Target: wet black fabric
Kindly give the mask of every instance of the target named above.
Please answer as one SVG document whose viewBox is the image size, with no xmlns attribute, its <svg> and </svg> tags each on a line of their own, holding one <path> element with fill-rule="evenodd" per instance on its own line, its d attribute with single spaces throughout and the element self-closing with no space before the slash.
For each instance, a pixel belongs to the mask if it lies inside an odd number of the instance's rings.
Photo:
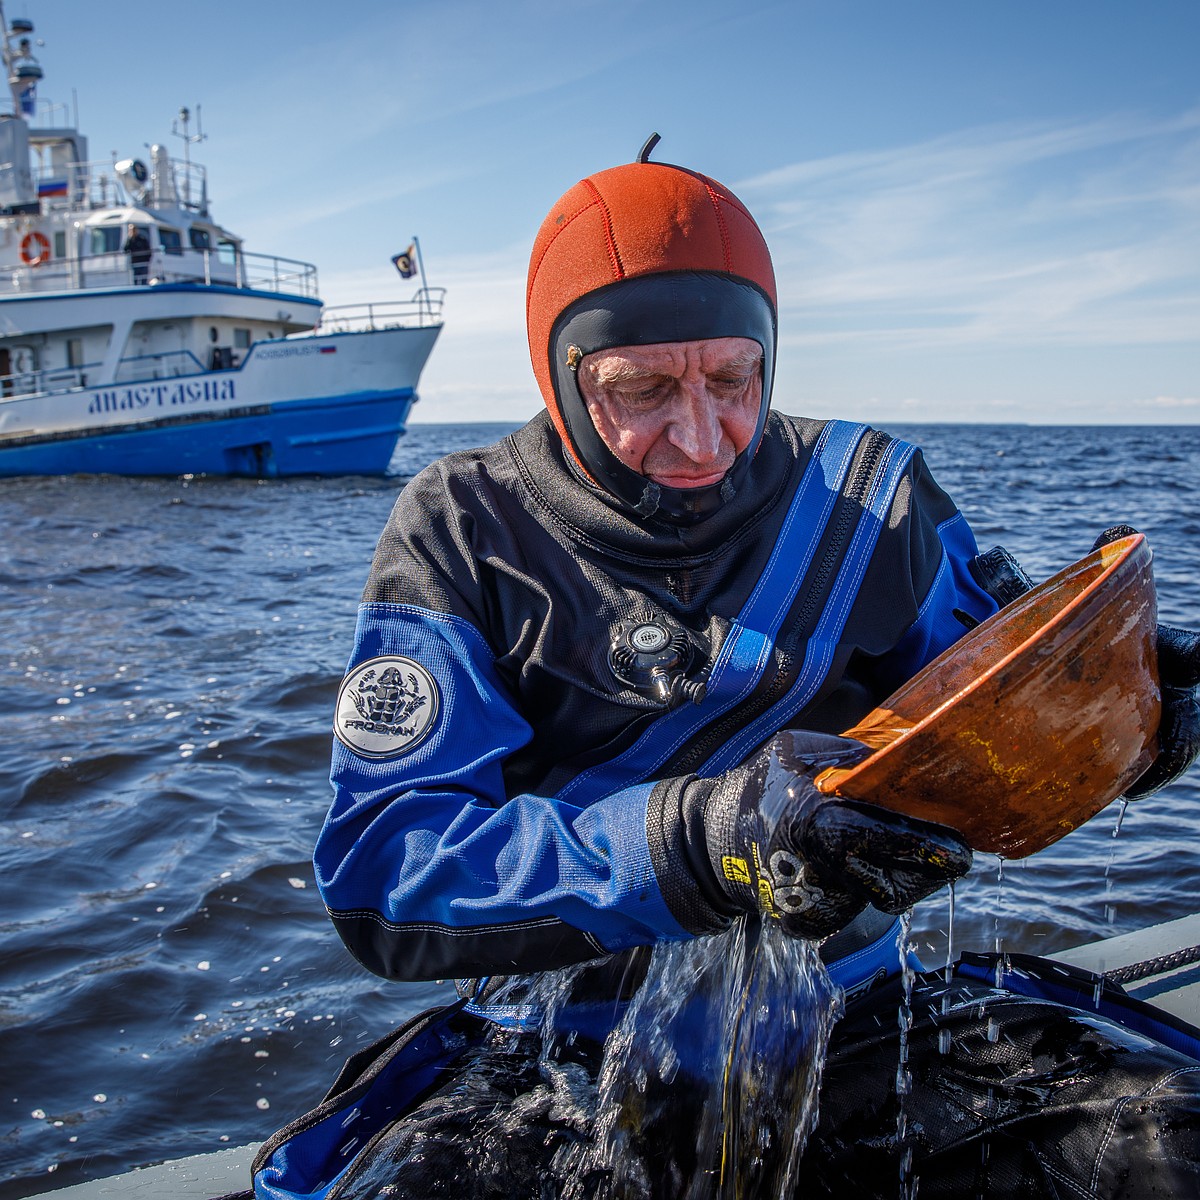
<svg viewBox="0 0 1200 1200">
<path fill-rule="evenodd" d="M 866 1200 L 904 1195 L 991 1200 L 1131 1200 L 1200 1196 L 1200 1062 L 1098 1014 L 1050 1000 L 1020 995 L 984 981 L 929 973 L 915 977 L 908 1004 L 899 977 L 851 1001 L 833 1033 L 824 1072 L 818 1123 L 801 1160 L 795 1197 Z M 371 1154 L 341 1180 L 331 1195 L 347 1200 L 381 1196 L 409 1198 L 635 1200 L 721 1194 L 718 1161 L 697 1162 L 695 1137 L 703 1122 L 708 1083 L 683 1079 L 637 1091 L 640 1109 L 622 1115 L 639 1128 L 623 1147 L 620 1180 L 588 1154 L 595 1132 L 587 1115 L 596 1093 L 601 1048 L 586 1039 L 559 1042 L 545 1055 L 539 1035 L 495 1029 L 483 1051 L 471 1050 L 447 1071 L 447 1078 L 376 1142 Z M 728 1194 L 751 1200 L 757 1193 L 740 1181 Z M 908 1072 L 899 1071 L 905 1042 Z M 699 1172 L 700 1190 L 687 1192 Z"/>
<path fill-rule="evenodd" d="M 1200 1063 L 1094 1012 L 1011 993 L 983 982 L 930 975 L 918 977 L 911 1004 L 908 1095 L 896 1093 L 902 1031 L 896 1017 L 904 995 L 899 979 L 851 1004 L 836 1030 L 826 1064 L 819 1120 L 802 1161 L 811 1195 L 895 1198 L 906 1151 L 911 1151 L 911 1175 L 919 1180 L 920 1199 L 981 1196 L 1113 1200 L 1200 1196 Z"/>
<path fill-rule="evenodd" d="M 504 1200 L 528 1197 L 543 1200 L 561 1196 L 570 1179 L 581 1198 L 602 1196 L 602 1179 L 586 1180 L 573 1173 L 569 1164 L 592 1140 L 587 1114 L 600 1064 L 600 1047 L 581 1040 L 573 1047 L 559 1046 L 553 1057 L 541 1057 L 541 1036 L 495 1028 L 484 1048 L 468 1052 L 447 1070 L 447 1080 L 375 1142 L 369 1155 L 356 1162 L 330 1193 L 330 1200 L 364 1200 L 384 1196 L 415 1200 L 451 1196 L 463 1200 Z"/>
</svg>

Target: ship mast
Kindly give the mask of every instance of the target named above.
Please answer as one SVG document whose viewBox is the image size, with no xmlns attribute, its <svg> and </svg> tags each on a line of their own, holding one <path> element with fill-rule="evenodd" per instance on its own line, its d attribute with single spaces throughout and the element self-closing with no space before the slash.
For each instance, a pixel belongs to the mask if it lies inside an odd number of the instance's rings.
<svg viewBox="0 0 1200 1200">
<path fill-rule="evenodd" d="M 22 18 L 14 19 L 10 28 L 5 18 L 2 3 L 0 3 L 0 28 L 3 32 L 0 48 L 7 79 L 12 97 L 14 114 L 22 116 L 28 121 L 35 117 L 37 100 L 36 95 L 37 84 L 44 74 L 32 52 L 32 42 L 30 36 L 34 30 L 33 22 Z"/>
<path fill-rule="evenodd" d="M 177 121 L 182 124 L 182 132 L 180 132 L 177 124 L 173 124 L 172 131 L 173 135 L 181 138 L 184 143 L 184 206 L 190 207 L 191 166 L 190 161 L 190 144 L 198 143 L 206 139 L 201 128 L 201 106 L 196 104 L 196 122 L 197 132 L 189 135 L 189 123 L 192 115 L 187 107 L 181 107 Z M 203 213 L 207 215 L 207 196 L 202 194 L 200 207 Z"/>
</svg>

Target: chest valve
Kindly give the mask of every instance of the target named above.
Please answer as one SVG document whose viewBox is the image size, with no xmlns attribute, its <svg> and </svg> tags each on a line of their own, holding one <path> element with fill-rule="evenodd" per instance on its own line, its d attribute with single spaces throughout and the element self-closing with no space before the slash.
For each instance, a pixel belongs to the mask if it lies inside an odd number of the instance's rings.
<svg viewBox="0 0 1200 1200">
<path fill-rule="evenodd" d="M 622 622 L 614 630 L 609 653 L 610 667 L 618 680 L 665 707 L 672 708 L 685 701 L 700 704 L 706 693 L 706 671 L 699 672 L 695 679 L 688 676 L 695 655 L 693 643 L 686 630 L 676 621 L 662 613 L 653 613 Z"/>
</svg>

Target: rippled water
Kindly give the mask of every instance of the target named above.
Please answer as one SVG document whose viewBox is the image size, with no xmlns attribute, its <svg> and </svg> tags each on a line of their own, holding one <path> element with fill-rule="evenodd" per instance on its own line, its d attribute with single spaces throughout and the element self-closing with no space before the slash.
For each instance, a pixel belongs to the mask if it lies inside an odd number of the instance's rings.
<svg viewBox="0 0 1200 1200">
<path fill-rule="evenodd" d="M 309 855 L 328 801 L 328 714 L 351 641 L 355 606 L 375 541 L 404 478 L 447 450 L 494 439 L 510 426 L 414 426 L 393 463 L 397 478 L 273 481 L 89 478 L 0 480 L 0 576 L 5 636 L 0 665 L 0 1104 L 0 1197 L 19 1197 L 161 1159 L 256 1141 L 318 1101 L 346 1054 L 448 993 L 446 986 L 385 984 L 354 966 L 331 931 L 313 885 Z M 956 496 L 985 546 L 1002 541 L 1039 579 L 1081 555 L 1104 525 L 1128 520 L 1151 537 L 1164 618 L 1200 625 L 1200 428 L 1126 429 L 926 426 L 895 429 L 924 445 L 938 479 Z M 995 862 L 983 857 L 956 890 L 955 949 L 1051 950 L 1200 910 L 1200 772 L 1131 809 L 1115 842 L 1113 809 L 1035 858 L 1006 865 L 1001 888 Z M 912 928 L 918 950 L 932 966 L 944 961 L 948 903 L 941 898 L 918 908 Z"/>
</svg>

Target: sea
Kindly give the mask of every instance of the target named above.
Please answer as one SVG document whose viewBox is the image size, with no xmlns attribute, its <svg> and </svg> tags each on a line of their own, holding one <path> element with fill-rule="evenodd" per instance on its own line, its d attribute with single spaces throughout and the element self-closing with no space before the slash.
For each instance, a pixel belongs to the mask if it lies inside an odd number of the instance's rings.
<svg viewBox="0 0 1200 1200">
<path fill-rule="evenodd" d="M 407 479 L 441 454 L 499 439 L 512 424 L 412 425 L 386 477 L 246 481 L 214 478 L 25 478 L 0 480 L 0 595 L 3 607 L 0 712 L 0 1200 L 34 1195 L 154 1162 L 257 1142 L 319 1101 L 348 1055 L 453 992 L 449 984 L 394 984 L 367 975 L 339 945 L 314 886 L 310 855 L 330 797 L 327 778 L 332 704 L 350 650 L 356 605 L 378 534 Z M 923 447 L 934 474 L 967 515 L 983 548 L 1002 543 L 1040 580 L 1082 556 L 1103 528 L 1124 521 L 1145 532 L 1153 548 L 1161 619 L 1200 629 L 1200 427 L 1077 427 L 933 424 L 889 427 Z M 1115 805 L 1037 856 L 1009 863 L 982 854 L 950 904 L 945 893 L 916 907 L 912 927 L 919 955 L 931 967 L 962 949 L 1049 952 L 1200 911 L 1200 768 L 1129 809 L 1118 828 Z"/>
</svg>

